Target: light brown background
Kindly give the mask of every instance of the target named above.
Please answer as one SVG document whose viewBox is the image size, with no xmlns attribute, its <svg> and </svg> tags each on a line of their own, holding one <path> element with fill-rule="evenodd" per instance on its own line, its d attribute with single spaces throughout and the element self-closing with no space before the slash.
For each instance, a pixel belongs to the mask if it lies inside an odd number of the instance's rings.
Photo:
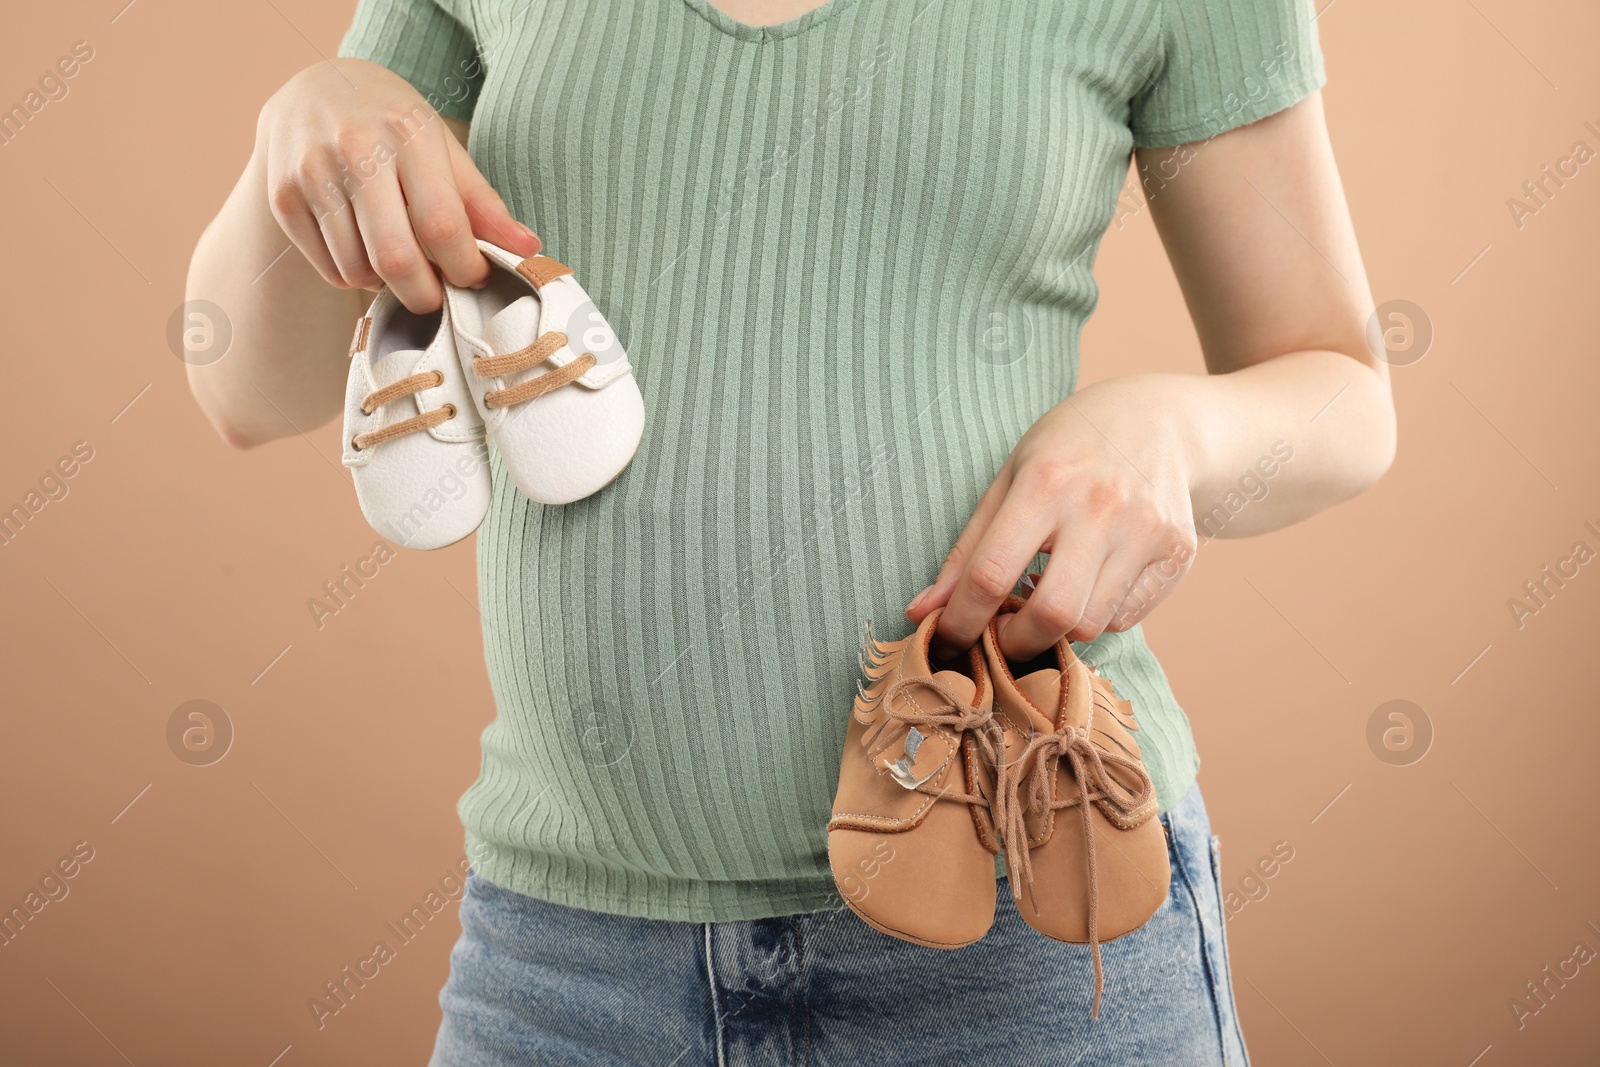
<svg viewBox="0 0 1600 1067">
<path fill-rule="evenodd" d="M 471 545 L 400 556 L 319 632 L 305 601 L 374 545 L 341 467 L 333 426 L 244 455 L 227 450 L 192 404 L 164 336 L 194 240 L 244 164 L 259 104 L 292 73 L 334 50 L 352 5 L 293 0 L 241 4 L 100 0 L 13 13 L 0 50 L 0 102 L 18 99 L 75 40 L 89 40 L 97 55 L 0 156 L 6 349 L 0 506 L 15 504 L 74 442 L 88 440 L 96 456 L 1 554 L 0 903 L 9 909 L 75 842 L 90 841 L 96 856 L 0 956 L 0 1062 L 91 1065 L 423 1063 L 430 1047 L 457 918 L 447 911 L 320 1031 L 305 1002 L 357 958 L 463 854 L 453 802 L 476 774 L 478 733 L 493 714 L 478 638 Z M 1600 124 L 1600 10 L 1575 0 L 1521 6 L 1508 0 L 1334 1 L 1319 20 L 1330 73 L 1329 120 L 1377 298 L 1418 302 L 1438 332 L 1427 358 L 1394 374 L 1402 431 L 1397 466 L 1374 492 L 1299 527 L 1257 540 L 1206 545 L 1191 578 L 1147 628 L 1194 723 L 1229 885 L 1282 839 L 1296 855 L 1228 928 L 1240 1007 L 1257 1064 L 1586 1064 L 1600 1062 L 1600 963 L 1590 964 L 1519 1031 L 1507 1001 L 1582 940 L 1600 951 L 1596 763 L 1600 562 L 1588 566 L 1519 632 L 1505 602 L 1600 523 L 1595 315 L 1600 163 L 1592 163 L 1519 231 L 1505 201 Z M 1098 268 L 1105 296 L 1084 340 L 1085 377 L 1199 367 L 1197 346 L 1145 211 L 1112 229 Z M 165 724 L 178 704 L 214 700 L 236 725 L 232 751 L 210 768 L 186 766 L 166 747 Z M 1368 716 L 1393 697 L 1418 702 L 1437 730 L 1431 752 L 1409 768 L 1381 763 L 1365 741 Z"/>
</svg>

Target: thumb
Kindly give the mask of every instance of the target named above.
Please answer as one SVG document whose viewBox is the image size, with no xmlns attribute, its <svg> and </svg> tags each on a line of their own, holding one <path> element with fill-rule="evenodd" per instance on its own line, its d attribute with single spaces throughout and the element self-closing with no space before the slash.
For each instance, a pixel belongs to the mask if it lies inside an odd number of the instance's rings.
<svg viewBox="0 0 1600 1067">
<path fill-rule="evenodd" d="M 474 236 L 499 246 L 517 255 L 528 256 L 540 251 L 542 243 L 535 233 L 512 216 L 500 196 L 482 175 L 467 152 L 453 137 L 448 140 L 453 176 Z"/>
</svg>

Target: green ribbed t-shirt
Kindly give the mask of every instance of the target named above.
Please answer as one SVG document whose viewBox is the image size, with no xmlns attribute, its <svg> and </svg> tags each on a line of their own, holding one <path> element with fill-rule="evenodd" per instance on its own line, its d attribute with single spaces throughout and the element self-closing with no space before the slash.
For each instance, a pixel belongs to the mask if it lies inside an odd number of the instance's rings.
<svg viewBox="0 0 1600 1067">
<path fill-rule="evenodd" d="M 484 647 L 499 714 L 483 735 L 482 775 L 460 802 L 471 860 L 482 878 L 517 892 L 595 910 L 700 922 L 763 917 L 835 906 L 825 833 L 867 619 L 888 638 L 907 632 L 900 610 L 929 581 L 1016 440 L 1075 387 L 1079 334 L 1098 297 L 1091 267 L 1137 146 L 1195 143 L 1277 111 L 1317 90 L 1324 78 L 1309 0 L 835 0 L 793 22 L 761 30 L 734 22 L 704 0 L 363 0 L 341 51 L 396 70 L 447 115 L 472 120 L 471 155 L 508 204 L 578 276 L 625 341 L 646 403 L 645 437 L 629 469 L 596 496 L 559 508 L 525 500 L 493 456 L 494 500 L 477 542 Z M 1187 720 L 1138 628 L 1080 647 L 1133 704 L 1163 809 L 1182 798 L 1199 766 Z"/>
</svg>

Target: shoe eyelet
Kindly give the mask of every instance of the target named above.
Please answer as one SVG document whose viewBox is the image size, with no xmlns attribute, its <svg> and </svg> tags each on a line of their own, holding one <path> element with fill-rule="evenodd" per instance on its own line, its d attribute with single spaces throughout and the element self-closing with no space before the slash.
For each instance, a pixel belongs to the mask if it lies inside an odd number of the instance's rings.
<svg viewBox="0 0 1600 1067">
<path fill-rule="evenodd" d="M 363 450 L 357 441 L 355 437 L 352 437 L 350 444 L 352 449 L 358 452 Z"/>
<path fill-rule="evenodd" d="M 452 419 L 457 415 L 457 407 L 452 403 L 445 403 L 442 409 L 448 413 L 446 422 Z"/>
</svg>

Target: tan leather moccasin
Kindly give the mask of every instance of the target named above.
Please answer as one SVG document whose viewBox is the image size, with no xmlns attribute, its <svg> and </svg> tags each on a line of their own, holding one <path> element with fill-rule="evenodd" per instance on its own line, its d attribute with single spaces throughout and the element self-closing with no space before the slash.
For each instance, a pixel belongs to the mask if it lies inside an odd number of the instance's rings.
<svg viewBox="0 0 1600 1067">
<path fill-rule="evenodd" d="M 996 900 L 995 856 L 1000 848 L 990 829 L 984 782 L 985 763 L 999 757 L 999 735 L 992 722 L 993 693 L 982 654 L 974 647 L 962 663 L 931 663 L 930 643 L 941 612 L 935 610 L 908 638 L 881 644 L 868 635 L 862 666 L 869 684 L 860 688 L 850 719 L 841 764 L 840 780 L 828 828 L 829 861 L 842 898 L 856 914 L 883 933 L 931 947 L 956 948 L 979 940 L 993 924 Z"/>
<path fill-rule="evenodd" d="M 1168 851 L 1153 784 L 1132 733 L 1138 729 L 1130 703 L 1117 697 L 1110 681 L 1079 659 L 1065 638 L 1040 658 L 1026 664 L 1009 663 L 998 646 L 998 616 L 1021 610 L 1023 599 L 1009 599 L 983 635 L 982 650 L 995 692 L 994 716 L 1003 733 L 1005 749 L 991 808 L 996 833 L 1005 846 L 1011 888 L 1024 920 L 1048 938 L 1091 946 L 1096 982 L 1093 1012 L 1097 1017 L 1103 985 L 1099 944 L 1135 931 L 1151 918 L 1167 897 L 1170 879 Z"/>
</svg>

